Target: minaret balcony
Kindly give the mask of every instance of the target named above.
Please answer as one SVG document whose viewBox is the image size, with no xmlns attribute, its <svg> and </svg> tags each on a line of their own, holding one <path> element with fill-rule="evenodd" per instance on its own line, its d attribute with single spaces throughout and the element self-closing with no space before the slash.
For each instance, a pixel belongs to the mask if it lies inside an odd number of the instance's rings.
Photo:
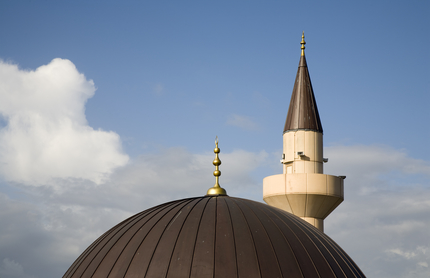
<svg viewBox="0 0 430 278">
<path fill-rule="evenodd" d="M 344 200 L 344 181 L 343 177 L 316 173 L 292 173 L 290 174 L 282 174 L 269 176 L 263 179 L 263 198 L 266 203 L 294 214 L 309 222 L 314 225 L 314 223 L 320 223 L 317 228 L 323 230 L 322 225 L 322 221 Z"/>
</svg>

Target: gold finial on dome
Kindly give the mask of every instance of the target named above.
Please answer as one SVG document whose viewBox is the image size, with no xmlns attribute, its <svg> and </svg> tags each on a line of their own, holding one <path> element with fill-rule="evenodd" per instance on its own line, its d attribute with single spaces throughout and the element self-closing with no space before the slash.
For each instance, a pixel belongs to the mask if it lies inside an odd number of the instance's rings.
<svg viewBox="0 0 430 278">
<path fill-rule="evenodd" d="M 302 34 L 301 49 L 301 56 L 305 56 L 304 52 L 306 41 L 305 43 L 304 36 L 304 30 Z"/>
<path fill-rule="evenodd" d="M 218 137 L 216 137 L 215 143 L 215 147 L 214 151 L 215 155 L 215 159 L 213 160 L 213 164 L 215 167 L 215 172 L 214 170 L 213 174 L 215 177 L 216 181 L 214 186 L 207 191 L 207 196 L 222 195 L 227 195 L 226 190 L 220 187 L 219 182 L 219 176 L 221 175 L 221 171 L 219 171 L 219 165 L 221 165 L 221 161 L 219 158 L 218 154 L 220 153 L 220 149 L 218 147 Z"/>
</svg>

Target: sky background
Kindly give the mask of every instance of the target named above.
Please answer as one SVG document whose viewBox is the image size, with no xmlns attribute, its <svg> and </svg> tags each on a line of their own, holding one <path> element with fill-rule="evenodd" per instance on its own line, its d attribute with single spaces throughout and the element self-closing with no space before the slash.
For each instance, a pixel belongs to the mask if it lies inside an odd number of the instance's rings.
<svg viewBox="0 0 430 278">
<path fill-rule="evenodd" d="M 212 161 L 215 135 L 220 138 L 221 177 L 220 182 L 230 195 L 262 201 L 262 179 L 266 176 L 281 173 L 282 133 L 300 56 L 301 33 L 305 31 L 307 61 L 324 131 L 324 157 L 330 158 L 324 169 L 326 174 L 345 175 L 345 201 L 325 220 L 325 230 L 354 260 L 368 277 L 430 277 L 430 111 L 430 2 L 426 1 L 142 1 L 3 1 L 0 7 L 0 278 L 59 278 L 87 246 L 109 228 L 129 216 L 163 202 L 186 197 L 204 195 L 214 182 Z"/>
</svg>

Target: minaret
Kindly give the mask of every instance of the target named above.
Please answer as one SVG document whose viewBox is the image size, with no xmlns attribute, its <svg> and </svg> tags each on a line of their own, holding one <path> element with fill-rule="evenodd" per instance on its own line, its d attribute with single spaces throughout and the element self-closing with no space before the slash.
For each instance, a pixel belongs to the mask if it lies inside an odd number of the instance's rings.
<svg viewBox="0 0 430 278">
<path fill-rule="evenodd" d="M 323 174 L 323 163 L 329 161 L 323 157 L 323 131 L 308 70 L 304 51 L 305 49 L 304 32 L 301 43 L 301 56 L 292 94 L 283 135 L 283 151 L 281 163 L 283 164 L 283 174 L 269 176 L 263 179 L 263 198 L 266 203 L 294 214 L 300 217 L 323 231 L 323 220 L 344 200 L 343 185 L 344 176 L 335 176 Z"/>
</svg>

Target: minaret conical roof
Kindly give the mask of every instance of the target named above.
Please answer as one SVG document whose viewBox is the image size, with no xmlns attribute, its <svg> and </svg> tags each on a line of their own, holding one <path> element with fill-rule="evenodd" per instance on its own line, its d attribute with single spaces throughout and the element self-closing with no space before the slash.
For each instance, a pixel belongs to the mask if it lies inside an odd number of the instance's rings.
<svg viewBox="0 0 430 278">
<path fill-rule="evenodd" d="M 301 55 L 298 69 L 292 94 L 284 130 L 284 133 L 293 130 L 310 130 L 323 133 L 323 129 L 321 123 L 313 90 L 310 77 L 304 52 L 304 34 L 302 37 L 302 55 Z"/>
</svg>

